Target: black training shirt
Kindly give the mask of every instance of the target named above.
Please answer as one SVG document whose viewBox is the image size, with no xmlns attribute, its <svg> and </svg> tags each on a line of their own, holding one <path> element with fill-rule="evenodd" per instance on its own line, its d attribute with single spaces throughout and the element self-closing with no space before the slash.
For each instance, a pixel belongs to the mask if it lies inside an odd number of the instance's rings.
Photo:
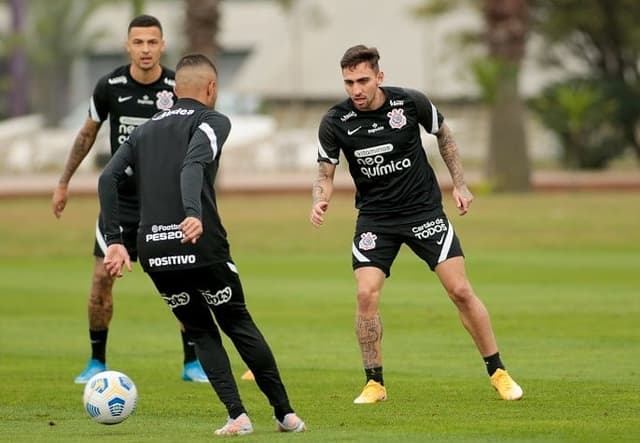
<svg viewBox="0 0 640 443">
<path fill-rule="evenodd" d="M 371 111 L 359 111 L 353 105 L 351 99 L 347 99 L 328 110 L 321 122 L 318 135 L 319 140 L 318 161 L 338 164 L 341 150 L 346 159 L 356 188 L 356 206 L 361 214 L 382 215 L 402 215 L 411 214 L 418 210 L 436 211 L 442 209 L 440 190 L 433 170 L 428 161 L 421 141 L 419 124 L 431 135 L 438 132 L 443 120 L 442 116 L 428 98 L 419 91 L 395 87 L 382 87 L 386 98 L 384 104 L 378 109 Z"/>
<path fill-rule="evenodd" d="M 175 104 L 175 98 L 173 90 L 175 83 L 175 72 L 162 66 L 162 72 L 158 80 L 149 84 L 143 84 L 136 81 L 130 74 L 130 65 L 124 65 L 115 69 L 98 80 L 91 98 L 89 112 L 90 118 L 96 122 L 101 123 L 109 119 L 111 155 L 113 155 L 119 147 L 129 136 L 133 130 L 159 111 L 170 109 Z M 122 182 L 119 189 L 123 209 L 133 212 L 138 211 L 133 178 Z"/>
<path fill-rule="evenodd" d="M 145 271 L 151 272 L 201 267 L 229 260 L 229 248 L 226 232 L 218 215 L 214 184 L 222 148 L 230 131 L 230 121 L 225 115 L 208 109 L 203 104 L 191 99 L 179 99 L 170 110 L 158 113 L 150 120 L 137 128 L 116 152 L 99 178 L 99 195 L 107 244 L 121 241 L 119 225 L 117 184 L 125 179 L 127 167 L 136 178 L 140 203 L 140 224 L 138 234 L 138 248 L 141 265 Z M 183 235 L 178 226 L 186 216 L 193 216 L 202 220 L 204 233 L 195 245 L 179 243 Z"/>
</svg>

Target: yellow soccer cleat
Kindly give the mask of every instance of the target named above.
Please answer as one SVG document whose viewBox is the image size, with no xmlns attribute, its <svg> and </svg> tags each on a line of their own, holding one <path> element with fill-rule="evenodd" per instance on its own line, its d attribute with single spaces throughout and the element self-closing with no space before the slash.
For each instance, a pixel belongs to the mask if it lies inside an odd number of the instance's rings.
<svg viewBox="0 0 640 443">
<path fill-rule="evenodd" d="M 365 386 L 362 392 L 358 397 L 354 399 L 354 404 L 369 404 L 378 402 L 385 401 L 387 397 L 386 392 L 386 388 L 379 383 L 373 380 L 369 380 Z"/>
<path fill-rule="evenodd" d="M 504 400 L 518 400 L 522 398 L 523 394 L 523 390 L 511 377 L 506 370 L 501 369 L 497 369 L 491 377 L 490 377 L 492 385 Z"/>
</svg>

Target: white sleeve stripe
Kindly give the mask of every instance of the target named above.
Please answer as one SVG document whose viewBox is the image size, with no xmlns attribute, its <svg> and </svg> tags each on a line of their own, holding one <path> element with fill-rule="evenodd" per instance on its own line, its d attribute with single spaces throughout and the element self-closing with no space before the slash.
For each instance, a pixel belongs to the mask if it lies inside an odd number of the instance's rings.
<svg viewBox="0 0 640 443">
<path fill-rule="evenodd" d="M 93 97 L 91 97 L 90 102 L 90 108 L 89 112 L 90 114 L 90 118 L 94 121 L 100 123 L 101 121 L 100 117 L 95 106 L 95 103 Z"/>
<path fill-rule="evenodd" d="M 357 261 L 362 262 L 360 263 L 366 262 L 370 262 L 370 260 L 360 252 L 354 243 L 352 243 L 352 252 Z"/>
<path fill-rule="evenodd" d="M 437 133 L 439 129 L 438 122 L 438 115 L 436 107 L 431 102 L 432 122 L 432 128 L 431 133 L 433 134 Z"/>
<path fill-rule="evenodd" d="M 324 159 L 328 159 L 331 163 L 335 165 L 339 163 L 339 160 L 334 158 L 329 157 L 319 141 L 318 142 L 318 153 L 320 158 Z"/>
<path fill-rule="evenodd" d="M 437 263 L 440 263 L 446 260 L 453 240 L 454 232 L 453 227 L 449 221 L 448 228 L 439 257 Z"/>
<path fill-rule="evenodd" d="M 103 254 L 106 255 L 107 245 L 103 235 L 100 229 L 99 222 L 99 218 L 96 223 L 96 240 L 99 247 Z"/>
<path fill-rule="evenodd" d="M 210 141 L 210 146 L 212 150 L 213 159 L 215 159 L 218 153 L 217 138 L 214 131 L 208 123 L 204 122 L 199 125 L 199 129 L 203 131 Z"/>
</svg>

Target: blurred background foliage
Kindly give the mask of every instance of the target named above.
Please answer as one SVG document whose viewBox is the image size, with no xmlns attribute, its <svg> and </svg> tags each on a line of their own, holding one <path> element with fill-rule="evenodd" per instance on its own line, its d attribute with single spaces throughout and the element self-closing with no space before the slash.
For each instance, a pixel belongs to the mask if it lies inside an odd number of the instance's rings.
<svg viewBox="0 0 640 443">
<path fill-rule="evenodd" d="M 493 190 L 524 191 L 529 190 L 531 169 L 524 121 L 527 113 L 532 112 L 546 128 L 556 136 L 561 150 L 560 164 L 567 169 L 603 169 L 616 159 L 630 152 L 640 163 L 640 26 L 640 3 L 635 0 L 425 0 L 408 13 L 423 19 L 445 15 L 457 8 L 469 8 L 481 17 L 484 25 L 480 31 L 453 30 L 470 50 L 462 53 L 468 58 L 468 68 L 480 91 L 479 99 L 489 108 L 489 149 L 484 169 Z M 0 72 L 0 119 L 23 115 L 39 110 L 45 115 L 47 125 L 55 127 L 69 110 L 68 100 L 73 62 L 88 52 L 102 36 L 102 29 L 90 30 L 86 23 L 105 4 L 121 3 L 131 9 L 131 16 L 143 12 L 151 0 L 13 0 L 4 0 L 10 15 L 9 29 L 0 37 L 0 57 L 6 60 L 7 70 Z M 185 51 L 198 51 L 214 56 L 220 48 L 219 33 L 222 0 L 183 0 Z M 536 96 L 524 98 L 520 89 L 521 75 L 533 35 L 542 41 L 545 49 L 540 62 L 565 74 L 562 78 L 549 85 Z M 274 0 L 286 13 L 301 0 Z"/>
</svg>

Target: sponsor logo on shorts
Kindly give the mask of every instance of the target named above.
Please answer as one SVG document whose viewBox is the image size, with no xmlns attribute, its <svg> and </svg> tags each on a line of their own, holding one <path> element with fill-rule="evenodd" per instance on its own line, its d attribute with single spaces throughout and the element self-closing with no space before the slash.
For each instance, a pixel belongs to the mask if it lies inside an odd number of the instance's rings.
<svg viewBox="0 0 640 443">
<path fill-rule="evenodd" d="M 149 267 L 160 267 L 176 265 L 196 264 L 196 256 L 192 254 L 188 255 L 177 255 L 173 256 L 153 257 L 148 259 Z"/>
<path fill-rule="evenodd" d="M 208 305 L 217 306 L 226 303 L 231 299 L 232 295 L 232 289 L 228 286 L 214 293 L 209 290 L 199 290 Z"/>
<path fill-rule="evenodd" d="M 167 294 L 162 294 L 162 297 L 171 309 L 181 306 L 187 305 L 190 300 L 190 295 L 186 292 L 182 292 L 178 294 L 165 295 Z"/>
<path fill-rule="evenodd" d="M 361 234 L 360 239 L 358 246 L 359 250 L 371 250 L 375 248 L 376 244 L 377 236 L 370 232 L 366 232 Z"/>
<path fill-rule="evenodd" d="M 153 232 L 145 234 L 145 243 L 181 239 L 185 236 L 184 235 L 179 225 L 175 224 L 170 225 L 151 225 L 151 231 Z"/>
<path fill-rule="evenodd" d="M 437 244 L 441 245 L 444 238 L 444 235 L 448 229 L 447 223 L 441 218 L 436 218 L 438 219 L 428 221 L 423 224 L 418 226 L 412 227 L 412 232 L 416 238 L 421 239 L 427 239 L 432 237 L 438 234 L 442 234 Z"/>
</svg>

